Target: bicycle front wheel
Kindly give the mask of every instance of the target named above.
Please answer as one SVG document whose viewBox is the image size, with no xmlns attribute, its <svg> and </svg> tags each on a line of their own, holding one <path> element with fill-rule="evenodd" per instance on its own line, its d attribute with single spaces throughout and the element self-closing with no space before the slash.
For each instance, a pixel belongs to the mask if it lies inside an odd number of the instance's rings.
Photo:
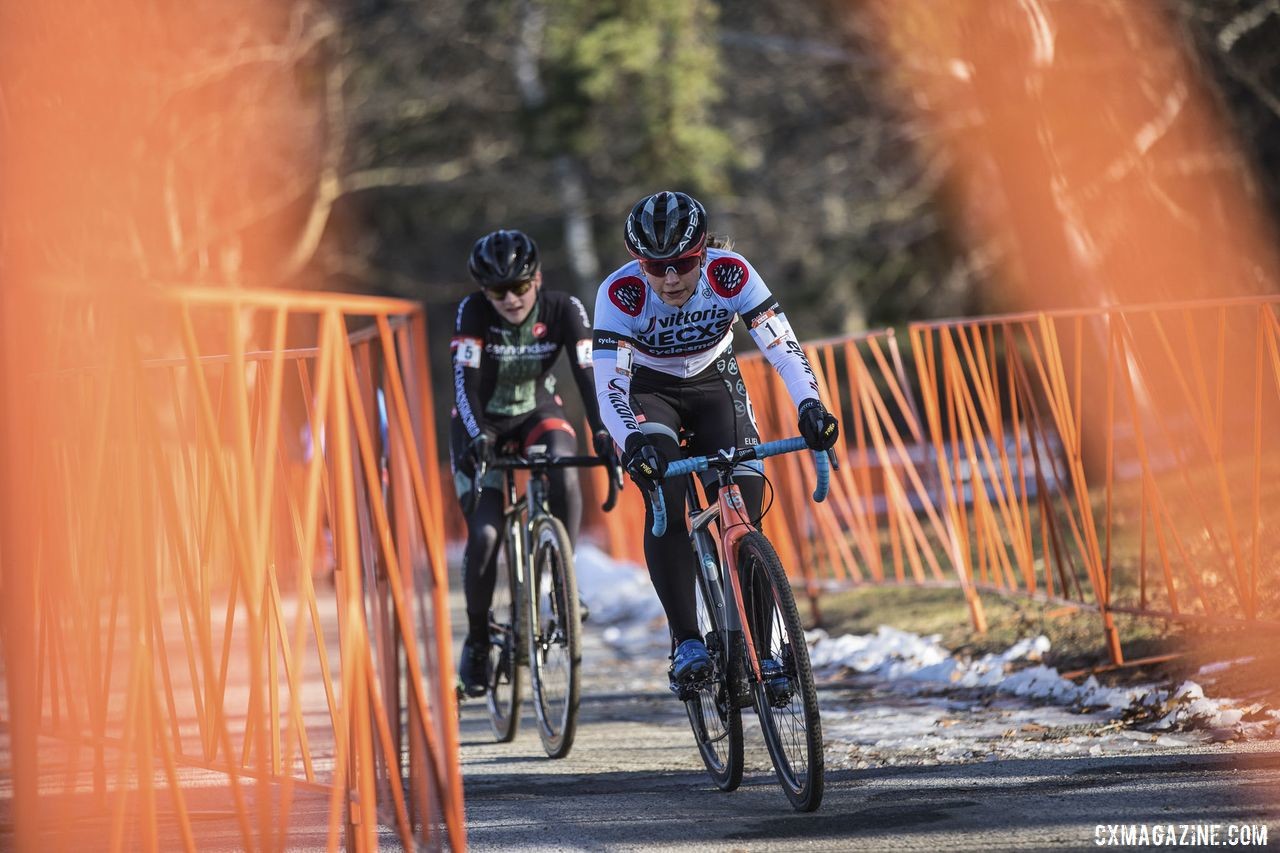
<svg viewBox="0 0 1280 853">
<path fill-rule="evenodd" d="M 532 533 L 532 550 L 529 580 L 532 603 L 529 629 L 529 660 L 533 696 L 540 736 L 545 750 L 551 758 L 562 758 L 570 752 L 575 735 L 580 683 L 581 642 L 577 586 L 572 552 L 566 530 L 558 519 L 544 515 L 535 520 Z"/>
<path fill-rule="evenodd" d="M 754 702 L 769 753 L 779 781 L 795 810 L 808 812 L 819 808 L 824 791 L 824 769 L 823 744 L 816 690 L 804 635 L 791 587 L 773 547 L 761 532 L 750 532 L 740 541 L 738 563 L 744 604 L 765 678 L 753 684 Z"/>
<path fill-rule="evenodd" d="M 520 652 L 520 592 L 516 569 L 516 542 L 508 536 L 500 561 L 490 613 L 490 661 L 491 673 L 487 698 L 487 705 L 492 729 L 497 742 L 511 742 L 518 730 L 521 681 L 519 660 Z"/>
<path fill-rule="evenodd" d="M 732 662 L 733 643 L 716 608 L 707 604 L 708 593 L 704 590 L 705 584 L 700 577 L 697 587 L 697 609 L 699 626 L 713 663 L 713 675 L 698 691 L 695 697 L 686 700 L 686 711 L 701 758 L 711 778 L 722 791 L 734 791 L 740 784 L 743 776 L 744 754 L 741 712 L 734 700 L 731 672 L 734 665 L 741 666 L 741 659 Z M 742 647 L 740 635 L 736 646 Z"/>
</svg>

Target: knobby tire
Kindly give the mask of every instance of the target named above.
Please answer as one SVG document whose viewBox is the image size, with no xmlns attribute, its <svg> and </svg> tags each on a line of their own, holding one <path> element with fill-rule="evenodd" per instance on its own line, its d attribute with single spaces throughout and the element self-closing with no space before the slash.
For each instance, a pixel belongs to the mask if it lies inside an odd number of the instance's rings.
<svg viewBox="0 0 1280 853">
<path fill-rule="evenodd" d="M 553 516 L 541 515 L 534 521 L 529 577 L 531 608 L 528 633 L 531 682 L 540 738 L 548 757 L 561 758 L 568 754 L 574 741 L 580 694 L 581 664 L 581 631 L 573 553 L 564 525 Z"/>
<path fill-rule="evenodd" d="M 526 631 L 525 619 L 517 619 L 521 601 L 521 592 L 516 575 L 514 538 L 508 535 L 498 562 L 498 576 L 490 613 L 490 662 L 492 670 L 487 697 L 487 706 L 492 730 L 498 742 L 511 742 L 516 735 L 519 726 L 521 681 L 521 639 L 519 625 Z"/>
<path fill-rule="evenodd" d="M 744 762 L 743 732 L 741 714 L 731 695 L 732 671 L 729 636 L 722 614 L 707 605 L 706 581 L 700 575 L 697 586 L 697 603 L 699 627 L 713 662 L 713 676 L 693 698 L 686 701 L 686 711 L 701 758 L 711 778 L 721 790 L 732 791 L 739 787 L 743 776 Z"/>
<path fill-rule="evenodd" d="M 779 690 L 762 683 L 753 684 L 755 706 L 778 780 L 794 808 L 802 812 L 814 811 L 821 805 L 824 788 L 823 744 L 817 697 L 803 629 L 790 585 L 777 554 L 765 536 L 756 530 L 747 534 L 740 542 L 738 563 L 744 600 L 760 657 L 779 661 L 786 676 L 786 688 Z"/>
</svg>

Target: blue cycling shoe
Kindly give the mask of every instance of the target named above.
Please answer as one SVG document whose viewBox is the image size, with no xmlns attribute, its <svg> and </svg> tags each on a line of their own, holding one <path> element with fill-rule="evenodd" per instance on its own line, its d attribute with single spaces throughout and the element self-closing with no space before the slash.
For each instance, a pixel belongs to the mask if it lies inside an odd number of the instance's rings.
<svg viewBox="0 0 1280 853">
<path fill-rule="evenodd" d="M 680 693 L 680 687 L 704 680 L 711 675 L 711 660 L 706 647 L 701 639 L 687 639 L 680 643 L 673 656 L 673 660 L 669 675 L 673 691 Z"/>
<path fill-rule="evenodd" d="M 784 706 L 788 703 L 793 693 L 790 680 L 785 673 L 784 665 L 777 660 L 765 658 L 760 660 L 761 676 L 771 703 L 776 707 Z"/>
</svg>

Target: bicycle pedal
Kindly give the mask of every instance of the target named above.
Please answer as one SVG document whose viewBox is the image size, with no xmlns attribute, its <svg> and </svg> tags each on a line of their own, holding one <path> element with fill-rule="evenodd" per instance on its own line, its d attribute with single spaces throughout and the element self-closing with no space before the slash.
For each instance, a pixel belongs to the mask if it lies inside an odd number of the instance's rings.
<svg viewBox="0 0 1280 853">
<path fill-rule="evenodd" d="M 669 684 L 671 691 L 676 694 L 680 701 L 686 702 L 697 698 L 699 694 L 710 684 L 710 678 L 704 678 L 680 684 L 674 683 Z"/>
</svg>

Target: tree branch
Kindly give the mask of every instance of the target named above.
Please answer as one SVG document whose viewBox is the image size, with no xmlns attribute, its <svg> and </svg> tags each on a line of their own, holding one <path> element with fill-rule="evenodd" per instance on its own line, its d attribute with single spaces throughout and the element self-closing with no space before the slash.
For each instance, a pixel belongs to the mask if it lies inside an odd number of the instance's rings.
<svg viewBox="0 0 1280 853">
<path fill-rule="evenodd" d="M 1219 48 L 1225 53 L 1230 52 L 1236 42 L 1246 34 L 1264 23 L 1270 15 L 1280 13 L 1280 0 L 1268 0 L 1253 8 L 1241 13 L 1233 18 L 1218 32 L 1217 41 Z"/>
<path fill-rule="evenodd" d="M 342 191 L 348 194 L 383 188 L 425 186 L 450 182 L 478 168 L 496 163 L 511 152 L 504 151 L 501 156 L 484 158 L 479 164 L 474 158 L 461 158 L 435 164 L 416 166 L 388 166 L 357 171 L 344 176 L 341 181 Z"/>
<path fill-rule="evenodd" d="M 332 17 L 326 14 L 304 31 L 301 24 L 305 9 L 300 6 L 295 9 L 289 37 L 282 43 L 272 43 L 239 48 L 196 71 L 180 76 L 172 94 L 206 85 L 252 65 L 265 64 L 287 65 L 296 63 L 338 32 L 337 26 Z"/>
</svg>

